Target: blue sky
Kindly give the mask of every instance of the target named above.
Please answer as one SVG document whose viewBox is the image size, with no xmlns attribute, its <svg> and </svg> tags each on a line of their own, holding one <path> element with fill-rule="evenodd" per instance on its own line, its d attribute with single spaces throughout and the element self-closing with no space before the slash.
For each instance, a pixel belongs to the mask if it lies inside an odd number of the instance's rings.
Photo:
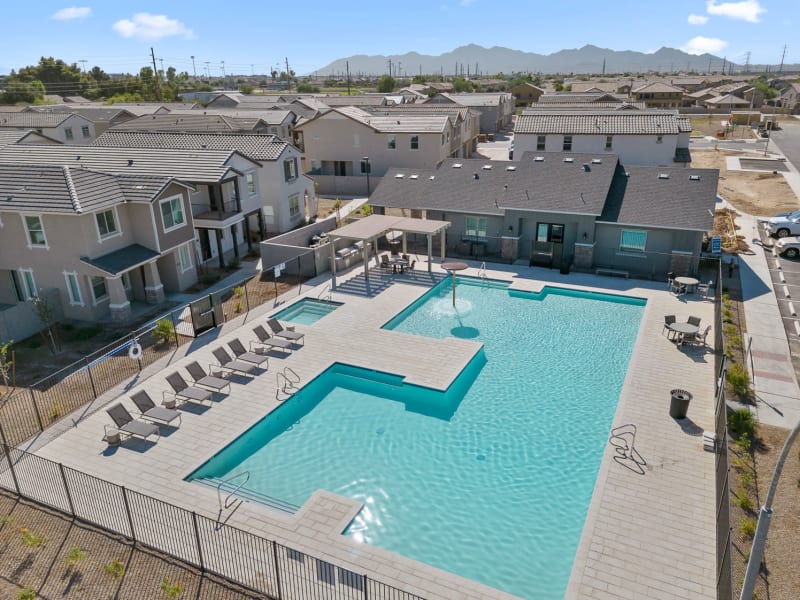
<svg viewBox="0 0 800 600">
<path fill-rule="evenodd" d="M 228 3 L 180 0 L 164 1 L 40 0 L 5 3 L 0 73 L 38 62 L 39 56 L 53 56 L 71 62 L 85 61 L 87 70 L 96 64 L 108 72 L 135 72 L 148 63 L 151 45 L 163 63 L 192 73 L 192 54 L 199 76 L 208 67 L 212 75 L 220 75 L 224 60 L 226 74 L 268 72 L 289 58 L 290 67 L 298 74 L 310 73 L 336 59 L 356 54 L 401 54 L 412 51 L 436 55 L 470 43 L 548 54 L 563 49 L 592 44 L 617 50 L 654 51 L 665 45 L 699 54 L 708 51 L 743 65 L 748 51 L 751 63 L 779 63 L 784 44 L 788 44 L 786 63 L 800 63 L 800 2 L 796 0 L 619 0 L 525 1 L 472 0 L 340 2 L 308 0 L 296 2 L 242 0 Z"/>
</svg>

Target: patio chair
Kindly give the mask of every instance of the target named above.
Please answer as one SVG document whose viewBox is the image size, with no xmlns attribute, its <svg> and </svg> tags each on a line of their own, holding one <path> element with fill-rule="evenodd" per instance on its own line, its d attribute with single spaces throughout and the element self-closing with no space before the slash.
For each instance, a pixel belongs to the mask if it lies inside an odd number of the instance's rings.
<svg viewBox="0 0 800 600">
<path fill-rule="evenodd" d="M 266 362 L 267 364 L 264 368 L 268 368 L 268 358 L 266 355 L 248 351 L 243 344 L 238 338 L 236 338 L 228 342 L 229 346 L 237 359 L 254 364 L 256 366 L 261 367 L 262 364 Z"/>
<path fill-rule="evenodd" d="M 181 413 L 176 410 L 157 406 L 146 391 L 142 390 L 130 396 L 140 413 L 142 419 L 156 423 L 171 425 L 174 420 L 178 419 L 178 427 L 181 423 Z"/>
<path fill-rule="evenodd" d="M 211 351 L 212 353 L 219 363 L 219 366 L 233 373 L 244 375 L 252 375 L 252 371 L 255 369 L 255 365 L 241 360 L 236 359 L 230 356 L 224 347 L 220 346 Z"/>
<path fill-rule="evenodd" d="M 230 393 L 231 382 L 227 379 L 220 377 L 209 375 L 198 362 L 194 361 L 186 365 L 186 369 L 194 381 L 195 385 L 207 388 L 217 392 L 222 392 L 226 387 Z"/>
<path fill-rule="evenodd" d="M 167 381 L 173 389 L 175 400 L 190 401 L 200 403 L 207 401 L 211 402 L 213 398 L 211 391 L 195 387 L 188 384 L 180 374 L 176 371 L 166 376 Z"/>
<path fill-rule="evenodd" d="M 114 422 L 114 426 L 120 435 L 131 437 L 138 437 L 145 440 L 152 435 L 156 435 L 156 442 L 160 436 L 160 430 L 156 425 L 142 421 L 135 420 L 128 411 L 122 404 L 119 403 L 106 410 L 106 411 Z M 109 439 L 109 433 L 108 426 L 106 426 L 105 439 Z"/>
<path fill-rule="evenodd" d="M 672 272 L 668 272 L 667 275 L 667 288 L 671 290 L 672 287 L 674 283 L 674 273 Z"/>
<path fill-rule="evenodd" d="M 286 339 L 272 336 L 268 333 L 262 325 L 258 325 L 253 330 L 258 339 L 251 342 L 251 351 L 253 344 L 259 345 L 262 351 L 268 350 L 276 348 L 288 352 L 292 352 L 293 348 L 292 342 Z"/>
<path fill-rule="evenodd" d="M 382 254 L 380 258 L 380 269 L 387 272 L 391 270 L 391 266 L 389 263 L 389 255 L 385 254 Z"/>
<path fill-rule="evenodd" d="M 699 327 L 701 321 L 700 317 L 693 316 L 689 316 L 687 320 L 688 323 Z"/>
<path fill-rule="evenodd" d="M 679 283 L 674 280 L 670 280 L 670 288 L 669 290 L 671 294 L 678 296 L 686 294 L 687 290 L 687 286 Z"/>
<path fill-rule="evenodd" d="M 667 336 L 670 340 L 672 336 L 673 338 L 675 332 L 671 329 L 671 325 L 676 322 L 676 315 L 665 315 L 664 319 L 664 323 L 662 331 L 662 335 L 666 329 L 667 333 Z"/>
<path fill-rule="evenodd" d="M 682 342 L 683 344 L 703 346 L 707 345 L 707 337 L 711 329 L 711 325 L 708 325 L 702 333 L 698 332 L 692 336 L 684 336 Z"/>
<path fill-rule="evenodd" d="M 299 343 L 304 339 L 304 334 L 286 329 L 276 318 L 271 318 L 266 322 L 275 336 Z"/>
<path fill-rule="evenodd" d="M 713 285 L 713 281 L 708 281 L 708 283 L 701 283 L 697 285 L 697 291 L 704 299 L 708 299 L 710 294 L 711 289 Z"/>
</svg>

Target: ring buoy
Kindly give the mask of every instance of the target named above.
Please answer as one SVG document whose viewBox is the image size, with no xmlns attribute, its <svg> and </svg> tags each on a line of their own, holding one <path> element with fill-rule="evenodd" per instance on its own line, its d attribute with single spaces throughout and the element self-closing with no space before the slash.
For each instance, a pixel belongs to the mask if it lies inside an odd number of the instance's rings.
<svg viewBox="0 0 800 600">
<path fill-rule="evenodd" d="M 138 341 L 135 341 L 130 345 L 128 354 L 129 358 L 136 360 L 140 359 L 142 355 L 142 348 Z"/>
</svg>

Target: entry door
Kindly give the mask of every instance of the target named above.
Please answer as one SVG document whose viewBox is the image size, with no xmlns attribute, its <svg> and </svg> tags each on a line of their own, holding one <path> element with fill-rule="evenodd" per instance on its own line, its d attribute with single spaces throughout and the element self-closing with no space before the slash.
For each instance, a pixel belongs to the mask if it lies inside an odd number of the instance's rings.
<svg viewBox="0 0 800 600">
<path fill-rule="evenodd" d="M 530 265 L 548 266 L 550 268 L 560 268 L 562 263 L 564 234 L 564 224 L 541 223 L 537 223 L 536 236 L 532 244 Z"/>
<path fill-rule="evenodd" d="M 211 247 L 209 236 L 209 229 L 202 229 L 199 236 L 200 240 L 201 251 L 201 255 L 203 262 L 204 262 L 212 258 Z"/>
</svg>

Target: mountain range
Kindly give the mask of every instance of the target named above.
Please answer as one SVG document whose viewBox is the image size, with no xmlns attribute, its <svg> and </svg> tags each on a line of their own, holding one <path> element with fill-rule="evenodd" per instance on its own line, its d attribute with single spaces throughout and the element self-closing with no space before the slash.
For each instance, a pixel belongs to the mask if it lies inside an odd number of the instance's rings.
<svg viewBox="0 0 800 600">
<path fill-rule="evenodd" d="M 590 74 L 656 71 L 660 72 L 683 71 L 710 72 L 721 72 L 724 63 L 727 71 L 732 63 L 711 54 L 694 55 L 672 48 L 663 47 L 653 53 L 645 53 L 634 51 L 617 51 L 590 45 L 577 49 L 566 49 L 547 55 L 520 51 L 498 46 L 487 48 L 474 44 L 470 44 L 437 56 L 425 55 L 414 52 L 398 55 L 357 55 L 338 59 L 314 71 L 319 76 L 344 74 L 349 65 L 350 74 L 374 75 L 388 73 L 391 60 L 393 75 L 411 76 L 419 74 L 467 75 L 492 76 L 498 73 L 508 74 L 522 72 L 550 74 Z M 750 65 L 750 71 L 764 70 L 764 65 Z M 734 64 L 733 69 L 738 72 L 743 69 Z"/>
</svg>

